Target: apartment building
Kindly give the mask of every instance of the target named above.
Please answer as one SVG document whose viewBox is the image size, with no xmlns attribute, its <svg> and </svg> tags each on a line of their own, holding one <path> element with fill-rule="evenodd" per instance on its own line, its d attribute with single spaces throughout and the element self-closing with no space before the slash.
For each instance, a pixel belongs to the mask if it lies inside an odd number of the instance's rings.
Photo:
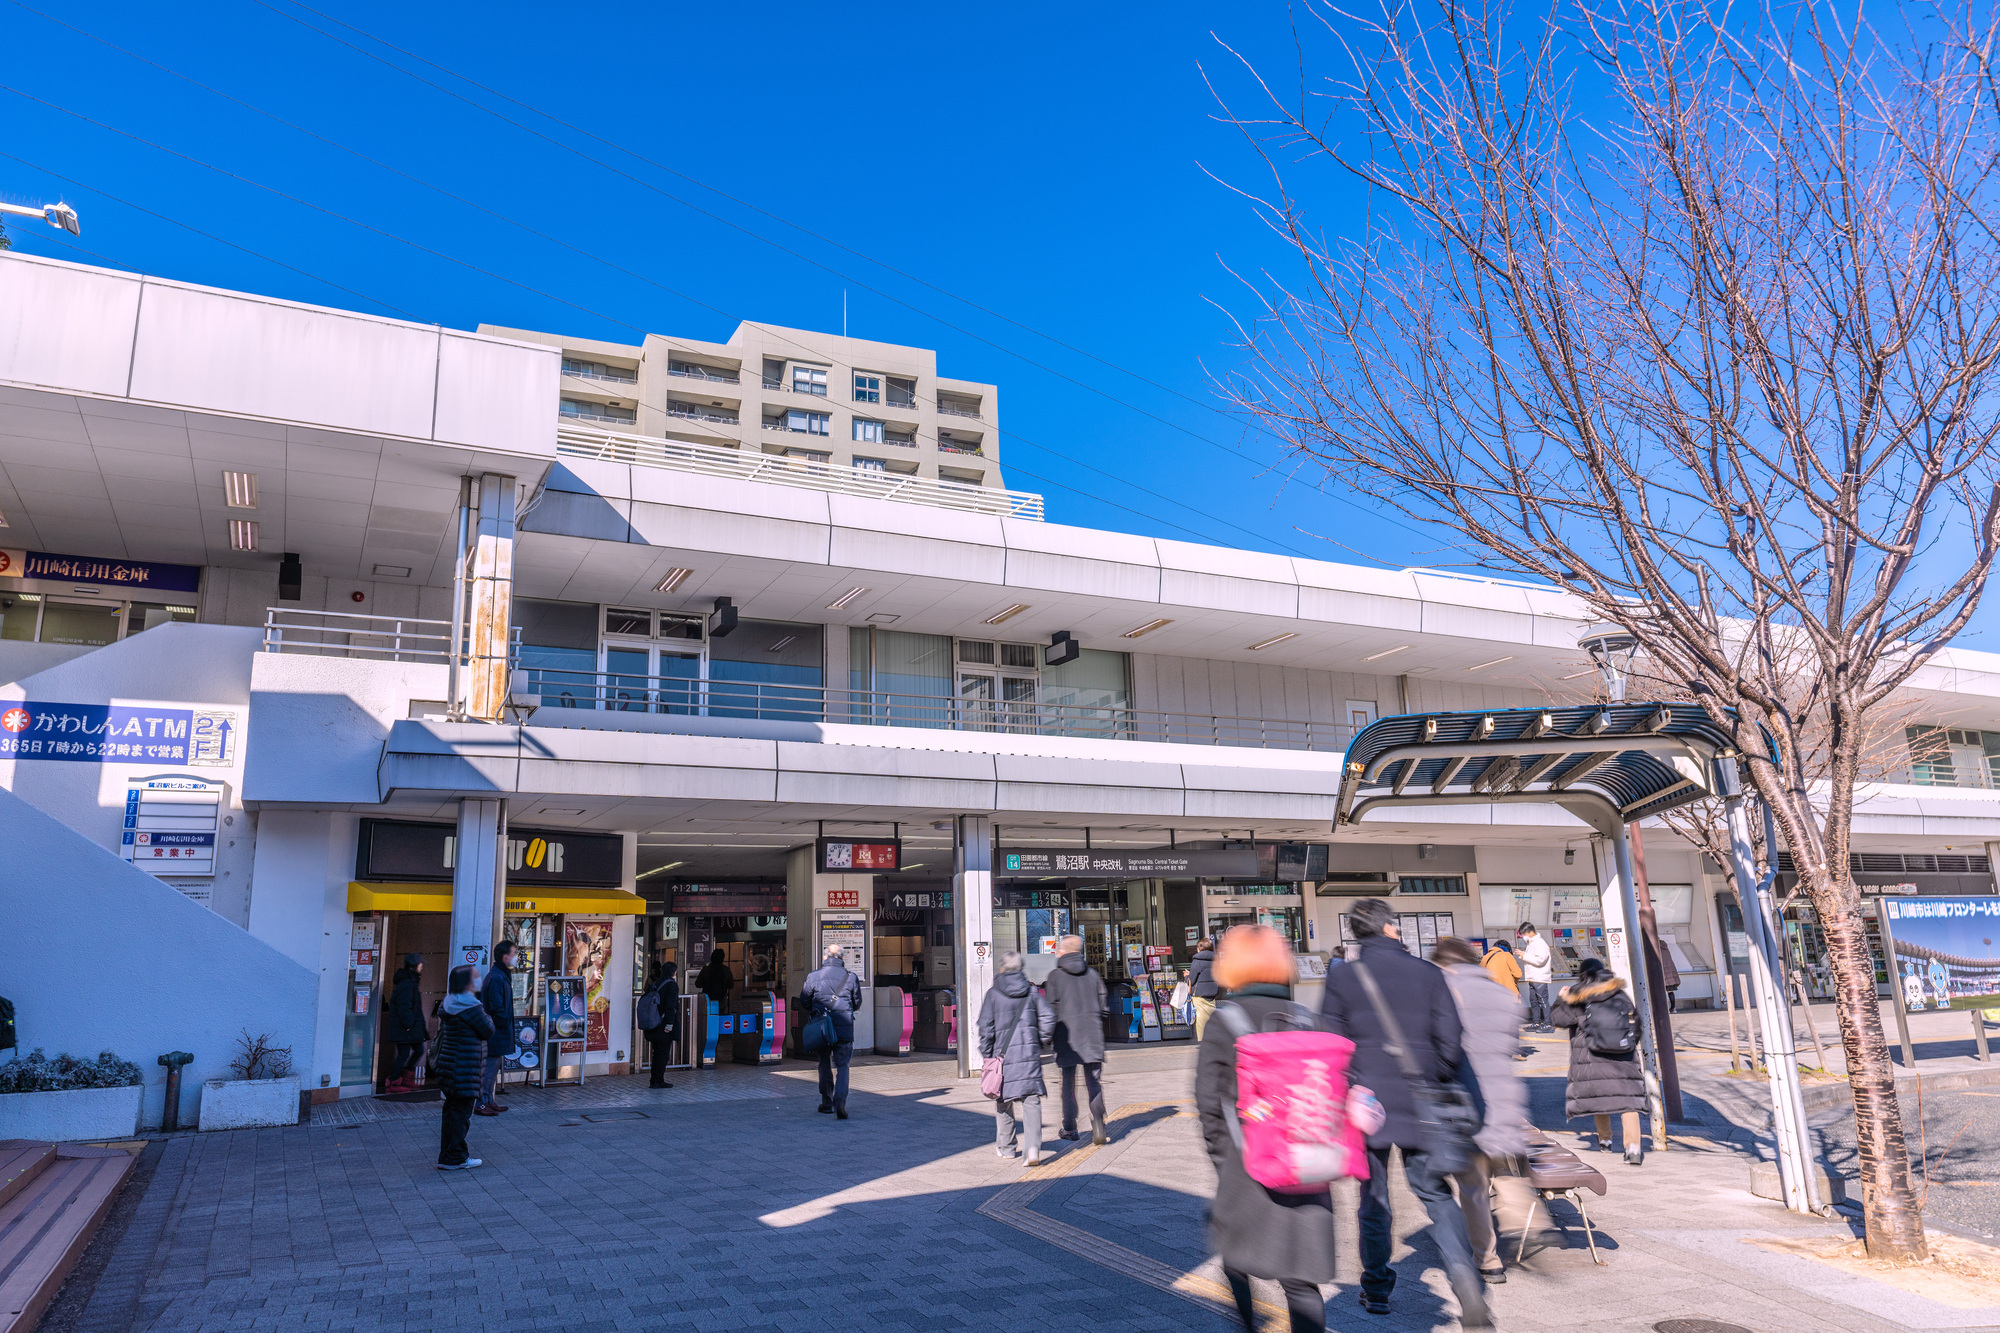
<svg viewBox="0 0 2000 1333">
<path fill-rule="evenodd" d="M 368 1096 L 381 1084 L 384 957 L 425 954 L 429 984 L 503 934 L 523 946 L 522 1012 L 545 1019 L 549 982 L 588 972 L 589 1032 L 557 1056 L 594 1076 L 630 1067 L 634 991 L 657 965 L 723 959 L 739 982 L 721 1059 L 765 1059 L 788 1032 L 784 1000 L 822 947 L 838 942 L 868 984 L 859 1040 L 887 1051 L 949 1048 L 975 1013 L 999 949 L 1044 957 L 1054 935 L 1083 934 L 1137 1040 L 1177 1040 L 1148 987 L 1206 932 L 1261 921 L 1322 960 L 1342 946 L 1345 906 L 1361 894 L 1395 902 L 1410 938 L 1499 936 L 1527 918 L 1549 930 L 1567 964 L 1604 950 L 1602 900 L 1613 873 L 1601 836 L 1556 804 L 1406 806 L 1388 821 L 1333 827 L 1345 749 L 1357 730 L 1392 712 L 1539 709 L 1587 675 L 1582 608 L 1552 589 L 1424 571 L 1375 569 L 1062 525 L 988 469 L 977 486 L 853 467 L 861 442 L 824 462 L 769 453 L 778 434 L 741 418 L 824 407 L 850 429 L 901 381 L 915 401 L 959 394 L 993 424 L 993 387 L 936 381 L 927 353 L 745 325 L 726 346 L 657 339 L 623 349 L 488 329 L 469 334 L 10 253 L 0 256 L 0 607 L 0 912 L 23 940 L 8 980 L 27 1048 L 197 1053 L 186 1087 L 221 1074 L 245 1026 L 290 1045 L 315 1097 Z M 2000 656 L 1948 648 L 1907 691 L 1914 747 L 1865 790 L 1856 825 L 1854 878 L 1871 892 L 1991 892 L 2000 813 L 1989 737 L 2000 735 Z M 1644 827 L 1651 896 L 1690 1005 L 1712 1002 L 1730 965 L 1720 870 L 1656 822 Z M 693 384 L 740 411 L 736 435 L 703 444 L 662 435 Z M 551 410 L 563 400 L 633 410 L 622 431 Z M 1787 920 L 1810 986 L 1821 984 L 1809 911 Z M 116 975 L 119 1006 L 82 1004 L 81 978 Z"/>
<path fill-rule="evenodd" d="M 949 485 L 1001 488 L 997 386 L 939 377 L 933 350 L 746 322 L 723 344 L 649 333 L 640 346 L 568 338 L 560 335 L 482 325 L 480 333 L 559 348 L 562 372 L 557 409 L 561 427 L 578 440 L 632 434 L 694 447 L 677 452 L 694 459 L 713 448 L 759 453 L 801 465 L 934 480 Z"/>
</svg>

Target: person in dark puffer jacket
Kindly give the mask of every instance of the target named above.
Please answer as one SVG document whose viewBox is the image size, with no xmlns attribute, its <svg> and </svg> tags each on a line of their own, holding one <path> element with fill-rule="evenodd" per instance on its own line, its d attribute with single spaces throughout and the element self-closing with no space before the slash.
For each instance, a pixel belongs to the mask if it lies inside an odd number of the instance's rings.
<svg viewBox="0 0 2000 1333">
<path fill-rule="evenodd" d="M 1610 1123 L 1612 1114 L 1621 1116 L 1625 1163 L 1634 1166 L 1643 1164 L 1640 1113 L 1646 1107 L 1646 1086 L 1636 1041 L 1631 1054 L 1607 1055 L 1589 1048 L 1584 1025 L 1590 1008 L 1607 1005 L 1633 1010 L 1626 983 L 1596 958 L 1585 957 L 1579 966 L 1576 984 L 1561 991 L 1549 1014 L 1554 1027 L 1571 1029 L 1566 1104 L 1567 1118 L 1594 1117 L 1598 1150 L 1607 1152 L 1612 1146 Z"/>
<path fill-rule="evenodd" d="M 421 980 L 423 961 L 420 953 L 405 954 L 403 966 L 395 973 L 383 1037 L 396 1047 L 396 1056 L 384 1089 L 388 1092 L 414 1092 L 415 1088 L 413 1071 L 430 1036 L 421 1005 Z"/>
<path fill-rule="evenodd" d="M 480 1092 L 488 1042 L 494 1034 L 494 1025 L 474 988 L 475 968 L 461 965 L 450 972 L 447 995 L 440 1007 L 440 1031 L 436 1053 L 436 1067 L 444 1098 L 443 1119 L 438 1167 L 443 1170 L 469 1169 L 481 1165 L 480 1159 L 469 1157 L 466 1136 Z"/>
<path fill-rule="evenodd" d="M 1190 992 L 1194 1013 L 1195 1040 L 1198 1044 L 1203 1040 L 1208 1022 L 1213 1013 L 1219 988 L 1212 974 L 1216 946 L 1212 937 L 1204 937 L 1199 940 L 1189 968 Z"/>
</svg>

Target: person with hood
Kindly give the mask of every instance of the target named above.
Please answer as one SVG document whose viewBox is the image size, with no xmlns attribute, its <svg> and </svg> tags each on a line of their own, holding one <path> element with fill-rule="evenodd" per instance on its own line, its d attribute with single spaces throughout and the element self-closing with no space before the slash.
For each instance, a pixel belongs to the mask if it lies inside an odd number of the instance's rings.
<svg viewBox="0 0 2000 1333">
<path fill-rule="evenodd" d="M 1191 1000 L 1194 1010 L 1195 1039 L 1198 1044 L 1203 1040 L 1208 1020 L 1212 1015 L 1218 990 L 1212 974 L 1215 957 L 1215 940 L 1211 937 L 1203 937 L 1198 942 L 1190 966 Z"/>
<path fill-rule="evenodd" d="M 1395 909 L 1379 898 L 1356 900 L 1347 913 L 1359 957 L 1328 972 L 1321 1009 L 1326 1028 L 1355 1042 L 1349 1080 L 1372 1089 L 1380 1102 L 1385 1120 L 1368 1138 L 1369 1178 L 1362 1185 L 1359 1212 L 1362 1277 L 1359 1300 L 1369 1313 L 1386 1314 L 1398 1274 L 1391 1264 L 1395 1238 L 1389 1191 L 1390 1151 L 1400 1149 L 1405 1178 L 1431 1219 L 1431 1238 L 1440 1253 L 1466 1328 L 1491 1327 L 1483 1284 L 1469 1246 L 1464 1215 L 1453 1195 L 1449 1177 L 1433 1161 L 1406 1062 L 1432 1087 L 1458 1082 L 1464 1058 L 1459 1012 L 1441 969 L 1405 950 Z M 1367 985 L 1371 980 L 1382 998 L 1379 1008 Z"/>
<path fill-rule="evenodd" d="M 421 978 L 423 963 L 421 954 L 413 952 L 404 955 L 403 964 L 393 976 L 391 997 L 388 1004 L 384 1038 L 395 1046 L 395 1057 L 384 1091 L 392 1093 L 415 1091 L 414 1069 L 430 1036 L 421 1005 Z"/>
<path fill-rule="evenodd" d="M 1513 995 L 1519 998 L 1520 992 L 1519 983 L 1523 974 L 1519 963 L 1514 956 L 1510 945 L 1505 940 L 1496 940 L 1482 957 L 1477 960 L 1480 965 L 1487 969 L 1495 981 L 1502 985 Z"/>
<path fill-rule="evenodd" d="M 1053 1040 L 1056 1016 L 1038 989 L 1025 978 L 1022 954 L 1009 949 L 998 957 L 994 983 L 981 1007 L 978 1023 L 978 1048 L 983 1061 L 1000 1055 L 1003 1065 L 1001 1090 L 995 1099 L 996 1155 L 1005 1160 L 1022 1154 L 1016 1149 L 1016 1113 L 1018 1108 L 1025 1134 L 1025 1166 L 1040 1165 L 1041 1101 L 1046 1092 L 1041 1065 L 1042 1054 Z"/>
<path fill-rule="evenodd" d="M 1549 944 L 1539 934 L 1533 922 L 1520 923 L 1516 951 L 1527 991 L 1527 1024 L 1530 1031 L 1553 1032 L 1549 1018 L 1549 994 L 1553 976 L 1553 956 Z"/>
<path fill-rule="evenodd" d="M 1490 1284 L 1506 1281 L 1498 1240 L 1505 1228 L 1497 1224 L 1492 1194 L 1499 1191 L 1506 1206 L 1498 1212 L 1524 1222 L 1527 1202 L 1521 1176 L 1514 1173 L 1512 1162 L 1526 1152 L 1529 1136 L 1526 1083 L 1512 1069 L 1523 1008 L 1518 993 L 1496 980 L 1471 943 L 1447 936 L 1435 945 L 1431 958 L 1442 970 L 1461 1019 L 1461 1045 L 1480 1086 L 1485 1106 L 1484 1124 L 1474 1139 L 1478 1151 L 1467 1170 L 1454 1174 L 1470 1244 L 1482 1277 Z"/>
<path fill-rule="evenodd" d="M 1621 1117 L 1625 1164 L 1638 1167 L 1643 1161 L 1640 1114 L 1646 1105 L 1646 1087 L 1639 1055 L 1640 1016 L 1624 982 L 1595 957 L 1585 957 L 1579 965 L 1576 984 L 1561 991 L 1551 1014 L 1552 1025 L 1570 1029 L 1566 1116 L 1571 1119 L 1594 1116 L 1597 1150 L 1609 1151 L 1612 1145 L 1610 1119 L 1614 1113 Z M 1630 1049 L 1622 1053 L 1608 1052 L 1605 1036 L 1623 1034 Z"/>
<path fill-rule="evenodd" d="M 716 1004 L 719 1012 L 728 1013 L 729 995 L 734 983 L 733 975 L 720 949 L 712 951 L 695 978 L 695 984 L 705 997 Z"/>
<path fill-rule="evenodd" d="M 640 1029 L 648 1041 L 650 1056 L 650 1089 L 665 1089 L 674 1086 L 663 1077 L 671 1043 L 678 1026 L 680 1014 L 680 992 L 677 980 L 677 963 L 668 960 L 661 965 L 660 976 L 649 994 L 657 1008 L 660 1022 L 652 1027 Z"/>
<path fill-rule="evenodd" d="M 444 1100 L 438 1168 L 444 1171 L 479 1167 L 482 1160 L 468 1156 L 467 1135 L 473 1112 L 482 1090 L 487 1044 L 495 1033 L 492 1020 L 474 987 L 475 968 L 469 965 L 454 968 L 449 975 L 447 994 L 439 1007 L 440 1027 L 435 1063 Z"/>
<path fill-rule="evenodd" d="M 1106 988 L 1101 976 L 1084 962 L 1082 937 L 1068 934 L 1058 941 L 1056 967 L 1044 984 L 1044 994 L 1055 1016 L 1054 1051 L 1062 1082 L 1062 1140 L 1077 1140 L 1076 1075 L 1081 1069 L 1093 1128 L 1093 1143 L 1101 1145 L 1110 1143 L 1101 1079 L 1105 1050 L 1105 1020 L 1109 1012 Z"/>
<path fill-rule="evenodd" d="M 488 970 L 481 988 L 481 998 L 493 1027 L 482 1072 L 481 1101 L 476 1110 L 478 1114 L 488 1116 L 499 1115 L 510 1108 L 497 1104 L 495 1096 L 502 1061 L 518 1049 L 514 1033 L 514 995 L 510 963 L 516 947 L 512 940 L 502 939 L 493 949 L 494 965 Z"/>
<path fill-rule="evenodd" d="M 1318 1287 L 1335 1281 L 1335 1223 L 1330 1189 L 1323 1187 L 1311 1193 L 1275 1192 L 1256 1181 L 1244 1169 L 1242 1147 L 1229 1124 L 1229 1110 L 1237 1106 L 1237 1034 L 1230 1021 L 1211 1021 L 1199 1047 L 1195 1094 L 1205 1145 L 1217 1178 L 1209 1219 L 1211 1239 L 1246 1329 L 1257 1329 L 1250 1279 L 1254 1276 L 1278 1281 L 1286 1297 L 1292 1333 L 1320 1333 L 1326 1326 L 1325 1302 Z M 1278 1031 L 1285 1022 L 1311 1021 L 1311 1014 L 1291 1001 L 1295 964 L 1290 946 L 1281 933 L 1269 926 L 1243 925 L 1225 932 L 1211 972 L 1222 992 L 1218 1002 L 1241 1012 L 1240 1025 L 1255 1031 Z"/>
<path fill-rule="evenodd" d="M 824 949 L 822 965 L 807 977 L 801 998 L 809 1022 L 822 1013 L 831 1015 L 836 1043 L 819 1051 L 819 1113 L 834 1113 L 839 1120 L 848 1120 L 849 1067 L 853 1052 L 854 1036 L 853 1018 L 861 998 L 858 978 L 846 969 L 842 947 L 831 943 Z"/>
</svg>

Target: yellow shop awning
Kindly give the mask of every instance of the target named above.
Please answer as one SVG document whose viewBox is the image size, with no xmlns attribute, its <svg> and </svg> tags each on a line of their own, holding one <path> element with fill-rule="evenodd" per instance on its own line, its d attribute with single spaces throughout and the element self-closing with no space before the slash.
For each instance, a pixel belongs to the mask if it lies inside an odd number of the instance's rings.
<svg viewBox="0 0 2000 1333">
<path fill-rule="evenodd" d="M 510 913 L 557 913 L 613 915 L 644 915 L 647 910 L 647 900 L 636 894 L 612 888 L 559 888 L 539 886 L 508 886 L 504 909 Z M 442 884 L 350 882 L 348 898 L 348 911 L 450 912 L 452 904 L 451 886 Z"/>
</svg>

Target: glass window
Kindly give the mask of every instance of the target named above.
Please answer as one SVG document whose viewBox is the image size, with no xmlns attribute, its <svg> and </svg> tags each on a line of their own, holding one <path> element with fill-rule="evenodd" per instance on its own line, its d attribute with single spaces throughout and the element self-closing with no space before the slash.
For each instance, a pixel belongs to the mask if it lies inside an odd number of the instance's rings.
<svg viewBox="0 0 2000 1333">
<path fill-rule="evenodd" d="M 666 639 L 702 640 L 705 632 L 705 619 L 699 616 L 675 615 L 663 612 L 659 616 L 658 637 Z"/>
<path fill-rule="evenodd" d="M 620 635 L 651 636 L 652 631 L 651 612 L 643 609 L 623 609 L 613 608 L 606 611 L 604 630 L 605 634 Z"/>
<path fill-rule="evenodd" d="M 852 438 L 856 441 L 875 443 L 883 443 L 885 436 L 885 422 L 856 418 L 852 421 Z"/>
<path fill-rule="evenodd" d="M 879 376 L 856 373 L 853 378 L 853 397 L 855 402 L 876 403 L 880 401 L 881 381 Z"/>
<path fill-rule="evenodd" d="M 517 597 L 512 600 L 510 613 L 514 627 L 519 629 L 522 643 L 530 646 L 587 650 L 594 660 L 598 638 L 598 606 L 594 604 Z"/>
<path fill-rule="evenodd" d="M 787 415 L 787 426 L 790 431 L 826 436 L 830 434 L 830 414 L 800 410 L 788 410 Z"/>
<path fill-rule="evenodd" d="M 743 620 L 732 634 L 711 643 L 709 669 L 709 716 L 819 721 L 823 713 L 824 627 L 815 625 Z"/>
<path fill-rule="evenodd" d="M 1129 728 L 1130 697 L 1127 653 L 1083 648 L 1075 661 L 1061 666 L 1043 668 L 1040 677 L 1040 703 L 1047 707 L 1042 717 L 1043 725 L 1066 734 L 1113 735 Z"/>
<path fill-rule="evenodd" d="M 883 707 L 874 720 L 892 725 L 941 727 L 950 725 L 953 715 L 951 700 L 954 690 L 952 640 L 947 636 L 878 630 L 875 635 L 872 687 Z"/>
<path fill-rule="evenodd" d="M 41 598 L 39 594 L 13 592 L 0 595 L 0 640 L 32 641 L 35 637 L 41 606 Z"/>
<path fill-rule="evenodd" d="M 826 463 L 830 461 L 831 456 L 828 452 L 796 448 L 787 448 L 784 455 L 789 458 L 816 463 Z"/>
<path fill-rule="evenodd" d="M 864 471 L 883 472 L 887 470 L 886 460 L 859 456 L 855 456 L 852 460 L 852 466 L 857 470 Z"/>
<path fill-rule="evenodd" d="M 117 604 L 81 604 L 49 600 L 45 606 L 40 635 L 40 642 L 98 646 L 112 643 L 118 636 L 121 607 Z"/>
<path fill-rule="evenodd" d="M 126 632 L 128 636 L 164 624 L 176 622 L 193 622 L 197 610 L 192 606 L 164 604 L 132 603 L 128 609 Z"/>
<path fill-rule="evenodd" d="M 1394 893 L 1399 896 L 1420 895 L 1467 895 L 1467 885 L 1464 876 L 1442 876 L 1420 877 L 1403 876 L 1399 878 Z"/>
<path fill-rule="evenodd" d="M 793 366 L 793 392 L 817 395 L 824 397 L 827 392 L 827 372 L 825 368 L 804 366 Z"/>
<path fill-rule="evenodd" d="M 596 605 L 516 597 L 511 604 L 512 623 L 521 631 L 520 666 L 532 693 L 540 695 L 547 707 L 596 707 L 599 690 L 597 681 L 599 609 Z"/>
<path fill-rule="evenodd" d="M 959 660 L 970 663 L 991 664 L 995 663 L 995 644 L 990 641 L 960 640 L 958 649 Z"/>
</svg>

